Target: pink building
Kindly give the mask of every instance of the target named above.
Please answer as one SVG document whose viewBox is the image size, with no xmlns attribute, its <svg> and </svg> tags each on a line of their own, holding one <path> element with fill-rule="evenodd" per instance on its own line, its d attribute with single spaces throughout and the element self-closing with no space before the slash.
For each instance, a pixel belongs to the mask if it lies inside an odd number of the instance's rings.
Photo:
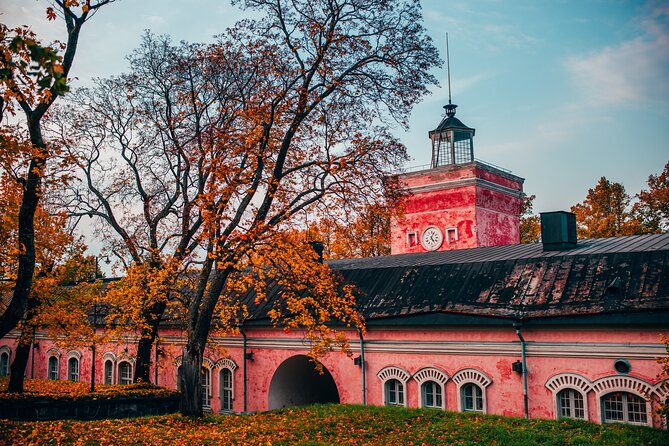
<svg viewBox="0 0 669 446">
<path fill-rule="evenodd" d="M 205 353 L 203 406 L 216 413 L 256 411 L 317 402 L 394 405 L 545 418 L 571 417 L 597 422 L 624 422 L 658 427 L 664 424 L 653 412 L 658 402 L 669 398 L 669 389 L 662 387 L 656 358 L 667 354 L 659 337 L 669 333 L 669 234 L 576 241 L 574 215 L 563 212 L 543 214 L 543 243 L 518 245 L 517 211 L 523 179 L 473 160 L 473 129 L 441 127 L 431 133 L 433 144 L 433 168 L 400 177 L 414 189 L 405 219 L 394 224 L 393 250 L 404 253 L 385 257 L 329 261 L 329 265 L 361 288 L 360 304 L 367 323 L 367 333 L 348 332 L 354 358 L 336 352 L 323 359 L 324 373 L 320 376 L 306 357 L 309 345 L 299 332 L 288 333 L 272 328 L 264 308 L 253 304 L 253 296 L 247 296 L 251 316 L 243 326 L 243 336 L 216 339 L 224 349 L 212 349 Z M 61 349 L 39 332 L 27 374 L 37 378 L 91 380 L 91 351 Z M 130 338 L 126 345 L 97 345 L 95 381 L 99 383 L 126 383 L 132 378 L 134 344 Z M 160 386 L 176 387 L 184 337 L 180 327 L 163 324 L 155 379 Z M 0 339 L 0 371 L 5 370 L 15 348 L 17 335 Z M 444 121 L 456 125 L 449 114 Z M 431 200 L 435 202 L 435 212 L 429 210 Z M 457 149 L 471 156 L 461 158 Z"/>
</svg>

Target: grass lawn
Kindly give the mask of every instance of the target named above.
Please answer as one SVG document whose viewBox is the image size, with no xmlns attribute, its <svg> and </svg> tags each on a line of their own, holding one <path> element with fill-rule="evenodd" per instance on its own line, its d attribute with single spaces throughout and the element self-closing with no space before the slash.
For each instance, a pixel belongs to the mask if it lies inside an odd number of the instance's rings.
<svg viewBox="0 0 669 446">
<path fill-rule="evenodd" d="M 409 409 L 394 407 L 365 407 L 353 405 L 317 405 L 243 416 L 210 416 L 200 420 L 174 415 L 116 420 L 86 421 L 17 422 L 0 420 L 0 441 L 4 444 L 84 444 L 88 445 L 147 444 L 183 444 L 189 446 L 204 444 L 288 445 L 293 444 L 318 445 L 324 444 L 347 445 L 407 445 L 411 444 L 470 445 L 669 445 L 669 432 L 661 430 L 618 424 L 599 425 L 571 420 L 530 420 L 466 414 L 422 409 Z"/>
</svg>

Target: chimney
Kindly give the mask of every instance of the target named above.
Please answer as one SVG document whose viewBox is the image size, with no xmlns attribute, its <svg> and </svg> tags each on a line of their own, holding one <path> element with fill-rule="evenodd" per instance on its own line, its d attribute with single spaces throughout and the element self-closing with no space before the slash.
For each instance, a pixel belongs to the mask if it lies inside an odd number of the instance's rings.
<svg viewBox="0 0 669 446">
<path fill-rule="evenodd" d="M 541 223 L 541 235 L 544 251 L 556 251 L 574 249 L 577 245 L 576 222 L 575 214 L 564 211 L 557 211 L 553 212 L 548 212 L 540 213 Z"/>
<path fill-rule="evenodd" d="M 320 241 L 310 241 L 309 243 L 311 247 L 316 253 L 318 255 L 318 259 L 319 263 L 323 263 L 323 261 L 324 243 Z"/>
</svg>

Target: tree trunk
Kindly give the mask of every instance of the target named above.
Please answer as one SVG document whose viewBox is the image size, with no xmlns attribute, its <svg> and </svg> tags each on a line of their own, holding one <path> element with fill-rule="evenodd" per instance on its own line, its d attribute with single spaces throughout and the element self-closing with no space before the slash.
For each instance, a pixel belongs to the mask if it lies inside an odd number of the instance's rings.
<svg viewBox="0 0 669 446">
<path fill-rule="evenodd" d="M 149 326 L 143 329 L 138 343 L 136 359 L 134 383 L 143 382 L 147 383 L 151 382 L 150 375 L 150 367 L 152 360 L 151 356 L 153 345 L 155 341 L 162 316 L 166 307 L 166 302 L 160 302 L 151 306 L 147 313 L 145 319 Z"/>
<path fill-rule="evenodd" d="M 181 397 L 181 414 L 188 416 L 202 417 L 202 409 L 201 386 L 202 364 L 202 352 L 198 345 L 198 342 L 189 339 L 188 343 L 183 351 L 180 379 Z"/>
<path fill-rule="evenodd" d="M 16 349 L 15 357 L 11 364 L 10 377 L 7 392 L 14 392 L 23 393 L 24 389 L 25 370 L 26 370 L 31 347 L 33 342 L 34 334 L 32 327 L 24 327 L 19 343 Z"/>
<path fill-rule="evenodd" d="M 181 414 L 189 416 L 202 416 L 201 393 L 201 384 L 203 353 L 206 345 L 214 311 L 217 302 L 226 282 L 231 270 L 227 269 L 220 270 L 215 267 L 212 277 L 207 273 L 211 270 L 205 267 L 202 272 L 206 276 L 201 276 L 201 280 L 208 279 L 209 288 L 197 287 L 200 298 L 194 296 L 189 306 L 188 319 L 188 340 L 182 356 L 181 390 L 182 394 L 181 405 Z M 230 261 L 231 257 L 225 260 Z"/>
</svg>

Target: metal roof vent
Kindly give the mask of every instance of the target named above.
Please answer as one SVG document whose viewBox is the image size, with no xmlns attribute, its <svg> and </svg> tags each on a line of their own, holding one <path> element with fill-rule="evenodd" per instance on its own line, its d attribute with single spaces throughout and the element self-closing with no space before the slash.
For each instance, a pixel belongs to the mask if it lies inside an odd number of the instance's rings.
<svg viewBox="0 0 669 446">
<path fill-rule="evenodd" d="M 540 213 L 541 223 L 541 235 L 544 251 L 553 251 L 566 250 L 575 248 L 577 244 L 576 223 L 575 214 L 563 211 L 550 212 Z"/>
</svg>

